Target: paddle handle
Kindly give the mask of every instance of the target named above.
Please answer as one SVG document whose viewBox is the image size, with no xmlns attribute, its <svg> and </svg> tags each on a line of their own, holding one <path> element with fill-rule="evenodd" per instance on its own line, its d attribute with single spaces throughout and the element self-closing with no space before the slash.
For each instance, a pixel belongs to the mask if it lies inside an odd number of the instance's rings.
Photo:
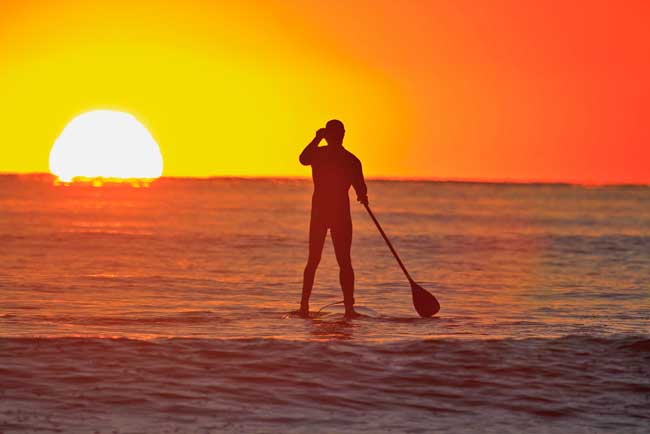
<svg viewBox="0 0 650 434">
<path fill-rule="evenodd" d="M 369 207 L 369 205 L 364 203 L 364 205 L 369 214 L 376 226 L 398 263 L 409 282 L 413 282 L 413 281 L 401 260 L 378 221 Z"/>
</svg>

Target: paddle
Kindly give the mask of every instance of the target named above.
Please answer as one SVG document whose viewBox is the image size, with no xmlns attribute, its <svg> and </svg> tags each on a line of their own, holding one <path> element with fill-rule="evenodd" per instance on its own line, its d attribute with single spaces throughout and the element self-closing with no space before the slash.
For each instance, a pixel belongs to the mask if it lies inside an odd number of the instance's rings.
<svg viewBox="0 0 650 434">
<path fill-rule="evenodd" d="M 436 298 L 430 293 L 417 284 L 410 276 L 404 265 L 392 245 L 370 208 L 368 204 L 364 204 L 365 207 L 380 233 L 387 244 L 402 270 L 410 283 L 414 308 L 421 317 L 426 318 L 433 316 L 440 310 L 440 306 Z"/>
</svg>

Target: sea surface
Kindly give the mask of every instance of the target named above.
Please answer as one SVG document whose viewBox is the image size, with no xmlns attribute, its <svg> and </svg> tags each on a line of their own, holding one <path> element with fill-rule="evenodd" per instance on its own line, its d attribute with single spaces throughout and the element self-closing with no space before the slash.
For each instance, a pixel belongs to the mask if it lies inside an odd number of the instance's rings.
<svg viewBox="0 0 650 434">
<path fill-rule="evenodd" d="M 420 319 L 412 307 L 409 285 L 362 206 L 353 202 L 354 248 L 357 305 L 369 316 L 345 322 L 336 308 L 327 308 L 312 319 L 285 318 L 285 313 L 298 307 L 303 269 L 306 260 L 311 184 L 307 179 L 159 179 L 149 186 L 113 185 L 55 185 L 47 175 L 0 176 L 0 433 L 650 433 L 650 186 L 589 187 L 566 185 L 369 181 L 370 204 L 415 280 L 439 299 L 442 309 L 433 319 Z M 331 241 L 327 241 L 310 305 L 313 311 L 342 299 Z"/>
</svg>

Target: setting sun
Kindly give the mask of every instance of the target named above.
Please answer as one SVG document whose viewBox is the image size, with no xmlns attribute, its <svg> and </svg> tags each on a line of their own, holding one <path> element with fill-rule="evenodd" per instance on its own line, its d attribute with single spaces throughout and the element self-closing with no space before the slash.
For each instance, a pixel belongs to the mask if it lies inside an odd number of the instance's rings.
<svg viewBox="0 0 650 434">
<path fill-rule="evenodd" d="M 159 146 L 146 128 L 130 114 L 116 111 L 98 110 L 85 113 L 71 120 L 56 140 L 50 152 L 50 169 L 61 181 L 68 182 L 76 178 L 133 179 L 151 179 L 161 177 L 163 164 Z"/>
</svg>

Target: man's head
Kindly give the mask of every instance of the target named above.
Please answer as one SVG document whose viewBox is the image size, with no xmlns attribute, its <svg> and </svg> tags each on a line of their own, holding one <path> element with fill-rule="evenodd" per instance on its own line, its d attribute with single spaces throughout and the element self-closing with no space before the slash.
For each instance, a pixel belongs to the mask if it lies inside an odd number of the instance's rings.
<svg viewBox="0 0 650 434">
<path fill-rule="evenodd" d="M 326 125 L 325 138 L 329 146 L 342 146 L 342 142 L 345 134 L 345 130 L 344 126 L 342 122 L 338 120 L 329 120 Z"/>
</svg>

